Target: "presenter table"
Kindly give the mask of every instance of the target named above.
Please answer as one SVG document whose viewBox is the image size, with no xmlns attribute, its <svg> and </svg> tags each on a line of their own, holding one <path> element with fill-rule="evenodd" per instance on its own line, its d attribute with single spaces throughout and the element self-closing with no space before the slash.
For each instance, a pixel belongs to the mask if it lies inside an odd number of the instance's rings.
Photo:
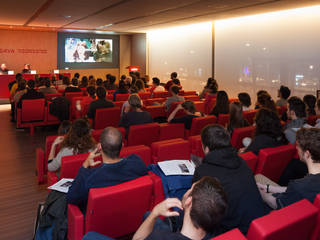
<svg viewBox="0 0 320 240">
<path fill-rule="evenodd" d="M 4 99 L 5 100 L 8 100 L 10 95 L 9 91 L 8 86 L 9 83 L 15 80 L 15 75 L 0 75 L 0 99 L 2 103 Z M 23 78 L 27 80 L 34 79 L 34 78 L 36 74 L 23 74 Z M 50 77 L 54 74 L 37 74 L 41 77 Z M 68 76 L 70 79 L 71 75 L 72 74 L 68 73 L 64 73 L 61 75 Z M 55 75 L 58 80 L 58 75 L 60 74 L 55 74 Z"/>
</svg>

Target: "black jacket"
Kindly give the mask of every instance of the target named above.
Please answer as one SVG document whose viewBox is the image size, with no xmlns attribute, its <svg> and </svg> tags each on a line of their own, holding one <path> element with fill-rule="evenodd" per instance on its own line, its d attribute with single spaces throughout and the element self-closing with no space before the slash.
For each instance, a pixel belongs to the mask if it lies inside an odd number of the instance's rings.
<svg viewBox="0 0 320 240">
<path fill-rule="evenodd" d="M 262 135 L 255 136 L 252 141 L 250 145 L 247 147 L 246 152 L 252 152 L 257 155 L 258 155 L 260 150 L 265 148 L 269 148 L 276 147 L 283 145 L 288 144 L 288 142 L 283 134 L 276 138 L 274 138 L 265 134 L 260 134 Z"/>
<path fill-rule="evenodd" d="M 111 108 L 115 106 L 114 103 L 108 100 L 104 99 L 97 99 L 99 100 L 92 101 L 89 105 L 88 113 L 87 114 L 88 118 L 93 119 L 95 118 L 96 111 L 97 109 L 106 108 Z"/>
<path fill-rule="evenodd" d="M 217 178 L 219 180 L 225 191 L 228 199 L 228 208 L 226 216 L 222 220 L 219 226 L 215 230 L 217 235 L 218 234 L 228 231 L 234 228 L 239 228 L 242 233 L 246 234 L 251 221 L 268 213 L 269 210 L 262 199 L 258 189 L 252 172 L 243 159 L 239 157 L 235 149 L 231 147 L 221 149 L 212 151 L 205 156 L 202 163 L 195 171 L 193 181 L 194 182 L 200 179 L 204 176 L 209 176 Z"/>
<path fill-rule="evenodd" d="M 38 99 L 45 98 L 44 94 L 35 90 L 36 89 L 28 89 L 26 93 L 22 95 L 18 103 L 17 102 L 17 107 L 20 108 L 22 107 L 22 102 L 23 100 Z"/>
</svg>

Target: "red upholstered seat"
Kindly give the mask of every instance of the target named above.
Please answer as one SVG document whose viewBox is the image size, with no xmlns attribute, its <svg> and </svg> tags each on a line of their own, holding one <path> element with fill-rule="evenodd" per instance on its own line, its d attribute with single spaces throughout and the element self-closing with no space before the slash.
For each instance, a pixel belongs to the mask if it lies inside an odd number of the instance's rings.
<svg viewBox="0 0 320 240">
<path fill-rule="evenodd" d="M 166 117 L 166 114 L 165 107 L 161 105 L 154 105 L 152 106 L 148 106 L 144 107 L 144 110 L 150 113 L 152 117 L 153 118 L 162 117 Z"/>
<path fill-rule="evenodd" d="M 116 107 L 112 107 L 114 108 L 107 108 L 97 109 L 94 121 L 94 129 L 103 129 L 106 127 L 110 126 L 117 127 L 119 123 L 120 119 L 120 108 Z"/>
<path fill-rule="evenodd" d="M 294 145 L 288 144 L 289 145 L 278 146 L 280 147 L 268 148 L 260 150 L 258 157 L 258 161 L 256 170 L 255 174 L 261 174 L 269 178 L 275 182 L 276 182 L 280 179 L 281 175 L 289 162 L 291 161 L 296 151 L 296 149 Z"/>
<path fill-rule="evenodd" d="M 204 153 L 202 148 L 201 137 L 200 135 L 196 135 L 194 136 L 190 136 L 188 139 L 190 146 L 190 150 L 191 154 L 192 154 L 199 157 L 203 158 L 204 157 Z"/>
<path fill-rule="evenodd" d="M 217 118 L 214 116 L 209 116 L 205 117 L 201 117 L 193 118 L 191 128 L 189 132 L 187 130 L 186 133 L 186 137 L 191 136 L 198 135 L 200 134 L 202 129 L 206 126 L 210 124 L 213 124 L 217 122 Z"/>
<path fill-rule="evenodd" d="M 154 199 L 153 192 L 153 182 L 150 176 L 144 176 L 131 181 L 110 187 L 90 189 L 85 217 L 76 205 L 68 205 L 68 240 L 80 240 L 84 234 L 90 231 L 94 231 L 113 238 L 116 238 L 133 233 L 137 230 L 141 223 L 144 213 L 152 208 Z"/>
<path fill-rule="evenodd" d="M 197 95 L 196 91 L 186 91 L 184 90 L 182 95 L 185 96 Z"/>
<path fill-rule="evenodd" d="M 128 138 L 128 146 L 139 145 L 144 145 L 151 146 L 152 142 L 155 142 L 159 140 L 160 128 L 159 124 L 155 123 L 151 123 L 147 124 L 137 125 L 130 126 Z"/>
<path fill-rule="evenodd" d="M 125 102 L 126 101 L 115 101 L 114 103 L 115 107 L 117 107 L 121 109 L 122 109 L 122 107 Z"/>
<path fill-rule="evenodd" d="M 243 111 L 243 117 L 252 125 L 254 123 L 254 119 L 256 114 L 258 111 L 259 110 L 250 110 L 248 111 Z"/>
<path fill-rule="evenodd" d="M 45 99 L 48 100 L 52 100 L 54 98 L 62 96 L 62 94 L 60 93 L 52 93 L 50 94 L 45 94 Z"/>
<path fill-rule="evenodd" d="M 184 138 L 185 130 L 184 124 L 182 123 L 161 123 L 160 126 L 160 134 L 159 139 L 160 141 L 170 139 L 180 138 Z"/>
<path fill-rule="evenodd" d="M 156 104 L 158 105 L 166 101 L 166 98 L 152 98 L 150 99 L 146 99 L 144 102 L 146 106 L 152 106 Z"/>
<path fill-rule="evenodd" d="M 126 157 L 132 154 L 135 154 L 139 156 L 144 162 L 147 167 L 150 163 L 151 165 L 151 151 L 150 147 L 143 145 L 138 145 L 136 146 L 130 146 L 122 148 L 120 153 L 120 157 Z"/>
<path fill-rule="evenodd" d="M 73 97 L 71 101 L 70 110 L 71 121 L 72 120 L 76 119 L 81 116 L 82 116 L 82 113 L 79 112 L 76 108 L 76 107 L 78 100 L 82 108 L 82 102 L 84 98 L 84 96 L 79 96 L 81 97 Z"/>
<path fill-rule="evenodd" d="M 130 95 L 129 93 L 127 94 L 116 94 L 115 102 L 116 101 L 127 101 Z"/>
<path fill-rule="evenodd" d="M 310 239 L 311 234 L 313 230 L 317 219 L 318 209 L 314 206 L 308 201 L 304 199 L 277 211 L 274 211 L 267 215 L 260 218 L 256 219 L 251 222 L 247 236 L 247 240 L 305 240 Z"/>
<path fill-rule="evenodd" d="M 313 203 L 315 207 L 317 207 L 319 211 L 318 214 L 315 228 L 312 235 L 311 240 L 319 240 L 320 238 L 320 193 L 319 193 L 314 200 L 314 203 Z"/>
<path fill-rule="evenodd" d="M 209 239 L 212 240 L 246 240 L 247 238 L 242 234 L 238 228 L 231 230 L 223 234 L 219 235 L 216 237 Z"/>
<path fill-rule="evenodd" d="M 83 92 L 82 91 L 80 92 L 69 92 L 65 93 L 65 97 L 69 100 L 70 104 L 72 102 L 72 98 L 75 97 L 79 97 L 83 96 Z"/>
<path fill-rule="evenodd" d="M 175 110 L 178 105 L 184 103 L 182 102 L 175 102 L 171 103 L 169 110 L 167 112 L 167 116 L 168 116 Z M 182 109 L 181 109 L 176 113 L 175 118 L 179 117 L 184 116 L 186 115 L 185 111 Z"/>
<path fill-rule="evenodd" d="M 187 95 L 189 96 L 184 96 L 185 101 L 200 101 L 200 96 L 194 95 Z"/>
<path fill-rule="evenodd" d="M 219 114 L 218 116 L 217 123 L 224 127 L 226 127 L 228 125 L 229 121 L 229 119 L 230 115 L 228 114 Z"/>
<path fill-rule="evenodd" d="M 156 91 L 158 92 L 153 92 L 153 98 L 167 98 L 169 95 L 168 91 Z"/>
<path fill-rule="evenodd" d="M 203 101 L 194 101 L 194 104 L 197 111 L 204 114 L 205 112 L 205 105 Z"/>
<path fill-rule="evenodd" d="M 190 160 L 190 151 L 189 142 L 185 140 L 181 139 L 173 139 L 169 140 L 166 140 L 152 143 L 151 147 L 152 151 L 152 162 L 155 163 L 162 161 L 169 160 Z"/>
<path fill-rule="evenodd" d="M 143 100 L 151 98 L 151 93 L 149 92 L 146 92 L 142 93 L 138 93 L 139 96 L 141 100 Z"/>
<path fill-rule="evenodd" d="M 238 155 L 242 158 L 243 158 L 248 165 L 250 169 L 251 169 L 253 173 L 255 173 L 256 167 L 258 160 L 258 158 L 254 153 L 250 152 L 245 152 L 247 153 L 242 153 Z"/>
<path fill-rule="evenodd" d="M 252 138 L 254 134 L 255 128 L 257 127 L 253 126 L 249 126 L 249 127 L 238 128 L 234 129 L 231 138 L 231 143 L 234 148 L 239 149 L 243 147 L 242 141 L 245 137 L 249 137 Z"/>
</svg>

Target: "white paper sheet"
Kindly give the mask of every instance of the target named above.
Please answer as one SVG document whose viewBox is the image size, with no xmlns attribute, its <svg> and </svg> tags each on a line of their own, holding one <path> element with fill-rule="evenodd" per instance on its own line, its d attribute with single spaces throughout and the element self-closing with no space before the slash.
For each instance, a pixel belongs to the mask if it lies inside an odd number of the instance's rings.
<svg viewBox="0 0 320 240">
<path fill-rule="evenodd" d="M 48 188 L 48 189 L 55 190 L 60 192 L 67 193 L 72 184 L 72 183 L 74 179 L 68 178 L 64 178 L 62 179 L 56 183 L 52 185 L 49 187 Z"/>
<path fill-rule="evenodd" d="M 166 161 L 158 162 L 158 164 L 161 169 L 166 176 L 173 175 L 193 175 L 195 170 L 195 167 L 193 163 L 188 160 L 170 160 Z"/>
</svg>

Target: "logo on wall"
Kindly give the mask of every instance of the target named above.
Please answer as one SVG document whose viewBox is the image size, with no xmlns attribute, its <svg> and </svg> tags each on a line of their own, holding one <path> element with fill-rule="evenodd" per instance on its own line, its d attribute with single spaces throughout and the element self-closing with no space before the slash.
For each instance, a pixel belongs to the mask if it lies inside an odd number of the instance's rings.
<svg viewBox="0 0 320 240">
<path fill-rule="evenodd" d="M 46 49 L 21 49 L 23 48 L 16 49 L 0 48 L 0 54 L 13 54 L 17 53 L 26 54 L 47 54 L 48 52 L 48 50 Z"/>
</svg>

